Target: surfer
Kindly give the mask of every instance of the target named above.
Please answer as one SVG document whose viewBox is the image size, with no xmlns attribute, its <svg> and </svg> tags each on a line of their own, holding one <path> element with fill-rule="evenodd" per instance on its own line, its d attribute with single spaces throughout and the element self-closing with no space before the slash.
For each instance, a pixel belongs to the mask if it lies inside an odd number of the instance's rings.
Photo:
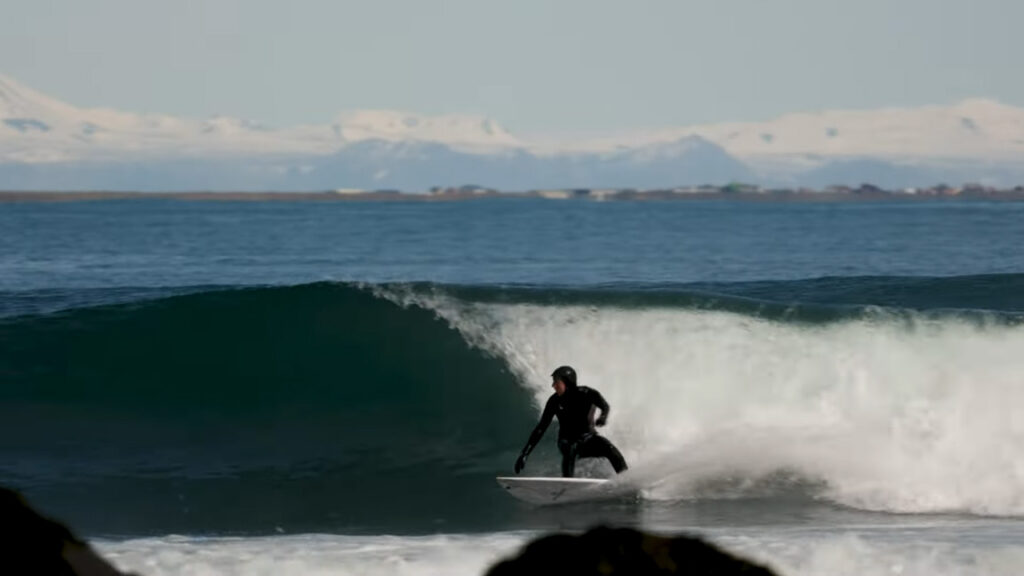
<svg viewBox="0 0 1024 576">
<path fill-rule="evenodd" d="M 547 402 L 541 418 L 516 461 L 513 469 L 518 475 L 524 467 L 527 457 L 545 433 L 554 416 L 559 418 L 558 446 L 562 456 L 562 477 L 573 477 L 576 460 L 580 458 L 606 458 L 618 474 L 627 469 L 626 461 L 616 447 L 607 439 L 597 434 L 595 426 L 605 426 L 610 407 L 598 391 L 578 384 L 575 370 L 568 366 L 561 366 L 552 373 L 554 393 Z M 600 409 L 601 413 L 595 423 L 594 416 L 595 409 Z"/>
</svg>

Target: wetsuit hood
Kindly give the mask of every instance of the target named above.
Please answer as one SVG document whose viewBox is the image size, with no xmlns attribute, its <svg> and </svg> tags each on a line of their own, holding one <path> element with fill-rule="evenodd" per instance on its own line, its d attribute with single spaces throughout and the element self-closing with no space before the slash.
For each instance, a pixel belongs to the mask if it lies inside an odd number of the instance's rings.
<svg viewBox="0 0 1024 576">
<path fill-rule="evenodd" d="M 571 366 L 559 366 L 551 375 L 553 379 L 560 380 L 565 384 L 568 389 L 574 389 L 577 385 L 577 379 L 576 372 Z"/>
</svg>

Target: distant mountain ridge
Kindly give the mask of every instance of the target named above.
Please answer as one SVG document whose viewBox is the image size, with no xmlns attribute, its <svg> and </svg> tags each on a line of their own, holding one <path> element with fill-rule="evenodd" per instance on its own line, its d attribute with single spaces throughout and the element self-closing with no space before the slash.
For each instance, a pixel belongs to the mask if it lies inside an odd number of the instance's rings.
<svg viewBox="0 0 1024 576">
<path fill-rule="evenodd" d="M 300 190 L 346 188 L 395 188 L 412 191 L 471 182 L 508 190 L 553 187 L 665 187 L 742 181 L 770 185 L 855 185 L 865 182 L 898 187 L 973 181 L 1000 185 L 1024 182 L 1024 110 L 985 99 L 966 100 L 954 106 L 791 114 L 763 123 L 731 123 L 641 131 L 605 138 L 551 142 L 517 137 L 489 118 L 468 115 L 424 116 L 390 110 L 364 110 L 341 114 L 328 124 L 272 129 L 247 120 L 223 116 L 201 119 L 78 108 L 38 92 L 0 74 L 0 189 L 206 190 Z"/>
</svg>

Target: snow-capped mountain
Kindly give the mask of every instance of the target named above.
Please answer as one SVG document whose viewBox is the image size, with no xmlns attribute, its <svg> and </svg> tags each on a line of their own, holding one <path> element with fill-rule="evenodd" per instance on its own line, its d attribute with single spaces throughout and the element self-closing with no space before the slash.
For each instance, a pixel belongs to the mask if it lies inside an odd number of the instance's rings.
<svg viewBox="0 0 1024 576">
<path fill-rule="evenodd" d="M 951 106 L 789 114 L 768 122 L 739 122 L 648 130 L 600 138 L 550 140 L 514 136 L 492 120 L 480 116 L 454 115 L 429 117 L 389 110 L 364 110 L 341 114 L 330 123 L 274 129 L 233 117 L 194 119 L 77 107 L 49 97 L 0 74 L 0 188 L 287 189 L 357 187 L 418 189 L 471 182 L 509 189 L 562 186 L 656 187 L 737 181 L 820 185 L 870 182 L 891 186 L 932 184 L 938 181 L 1024 182 L 1024 110 L 985 99 L 966 100 Z"/>
<path fill-rule="evenodd" d="M 951 106 L 929 106 L 917 108 L 888 108 L 873 110 L 841 110 L 791 114 L 766 122 L 726 123 L 650 131 L 631 134 L 604 144 L 616 146 L 673 142 L 686 135 L 698 135 L 719 145 L 730 154 L 761 170 L 779 170 L 797 173 L 822 166 L 830 162 L 871 159 L 902 165 L 916 165 L 936 167 L 963 162 L 1012 163 L 1024 161 L 1024 110 L 987 99 L 969 99 Z"/>
<path fill-rule="evenodd" d="M 0 162 L 41 163 L 120 160 L 150 158 L 271 153 L 330 153 L 329 142 L 336 139 L 327 128 L 311 129 L 299 128 L 279 133 L 262 129 L 258 125 L 234 118 L 218 117 L 203 120 L 187 119 L 166 115 L 142 115 L 107 109 L 82 109 L 56 100 L 24 86 L 0 74 Z"/>
<path fill-rule="evenodd" d="M 249 121 L 224 116 L 201 120 L 180 118 L 166 115 L 141 115 L 106 109 L 87 109 L 71 106 L 26 87 L 0 74 L 0 162 L 58 162 L 123 158 L 125 154 L 147 157 L 205 157 L 210 154 L 223 155 L 269 154 L 278 155 L 331 155 L 348 144 L 367 140 L 436 142 L 466 152 L 490 152 L 523 145 L 494 121 L 476 116 L 423 117 L 395 111 L 360 111 L 341 115 L 331 124 L 273 130 Z"/>
</svg>

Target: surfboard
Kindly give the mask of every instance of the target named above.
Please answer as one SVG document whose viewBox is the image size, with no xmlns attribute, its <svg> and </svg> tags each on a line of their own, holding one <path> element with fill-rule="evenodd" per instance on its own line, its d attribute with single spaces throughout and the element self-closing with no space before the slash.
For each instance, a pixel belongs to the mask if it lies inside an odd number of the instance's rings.
<svg viewBox="0 0 1024 576">
<path fill-rule="evenodd" d="M 538 477 L 496 477 L 497 482 L 504 490 L 517 499 L 530 503 L 545 505 L 559 503 L 580 501 L 598 498 L 605 495 L 601 488 L 609 481 L 605 479 Z"/>
</svg>

